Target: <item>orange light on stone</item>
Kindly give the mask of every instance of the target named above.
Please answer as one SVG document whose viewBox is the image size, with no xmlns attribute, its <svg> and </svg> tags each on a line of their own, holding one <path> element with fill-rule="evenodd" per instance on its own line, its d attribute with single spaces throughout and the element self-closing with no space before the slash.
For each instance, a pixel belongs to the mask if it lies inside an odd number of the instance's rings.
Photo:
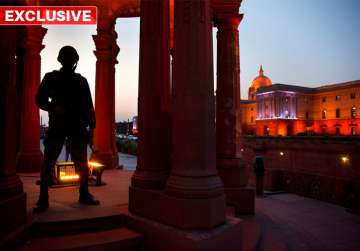
<svg viewBox="0 0 360 251">
<path fill-rule="evenodd" d="M 350 159 L 348 155 L 342 155 L 340 158 L 342 164 L 344 165 L 348 165 L 350 163 Z"/>
<path fill-rule="evenodd" d="M 76 175 L 67 175 L 66 172 L 64 172 L 60 171 L 60 180 L 65 181 L 75 181 L 79 179 L 79 175 L 75 174 Z"/>
<path fill-rule="evenodd" d="M 90 161 L 89 160 L 88 165 L 94 168 L 104 167 L 104 165 L 100 163 L 92 161 Z"/>
<path fill-rule="evenodd" d="M 59 182 L 64 183 L 71 183 L 76 182 L 80 179 L 79 175 L 75 173 L 75 167 L 73 162 L 61 162 L 57 164 L 56 168 L 60 168 L 60 170 L 58 170 L 58 174 L 56 175 Z M 100 170 L 104 167 L 104 165 L 98 162 L 92 161 L 88 161 L 89 172 L 91 176 L 94 172 L 98 172 Z"/>
</svg>

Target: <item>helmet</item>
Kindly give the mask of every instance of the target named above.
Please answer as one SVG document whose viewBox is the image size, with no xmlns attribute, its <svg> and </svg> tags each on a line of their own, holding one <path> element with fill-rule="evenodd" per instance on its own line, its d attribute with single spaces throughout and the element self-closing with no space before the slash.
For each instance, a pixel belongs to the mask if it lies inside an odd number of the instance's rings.
<svg viewBox="0 0 360 251">
<path fill-rule="evenodd" d="M 79 56 L 75 48 L 71 46 L 65 46 L 60 49 L 57 59 L 62 65 L 67 64 L 73 65 L 77 63 L 79 59 Z"/>
</svg>

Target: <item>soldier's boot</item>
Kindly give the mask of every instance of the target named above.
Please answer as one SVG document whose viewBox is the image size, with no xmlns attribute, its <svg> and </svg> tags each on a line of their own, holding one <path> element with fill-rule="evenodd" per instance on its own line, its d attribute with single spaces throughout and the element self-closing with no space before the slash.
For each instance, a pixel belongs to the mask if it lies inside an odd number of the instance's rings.
<svg viewBox="0 0 360 251">
<path fill-rule="evenodd" d="M 88 187 L 88 177 L 83 177 L 85 178 L 81 178 L 80 182 L 79 195 L 79 203 L 89 205 L 99 205 L 100 203 L 100 201 L 95 199 L 95 197 L 89 192 Z"/>
<path fill-rule="evenodd" d="M 41 181 L 40 184 L 40 193 L 39 198 L 34 208 L 34 212 L 37 213 L 41 213 L 46 211 L 49 207 L 49 201 L 48 190 L 48 186 L 47 182 L 43 181 Z"/>
</svg>

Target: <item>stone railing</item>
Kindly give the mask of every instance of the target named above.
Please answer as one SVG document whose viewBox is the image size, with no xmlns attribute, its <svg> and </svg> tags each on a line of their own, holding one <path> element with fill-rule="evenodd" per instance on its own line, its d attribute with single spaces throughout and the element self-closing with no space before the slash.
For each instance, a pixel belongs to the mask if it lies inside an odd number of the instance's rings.
<svg viewBox="0 0 360 251">
<path fill-rule="evenodd" d="M 254 184 L 254 175 L 252 170 L 252 166 L 255 156 L 263 156 L 265 163 L 265 189 L 270 190 L 282 190 L 325 201 L 349 207 L 360 209 L 359 203 L 360 199 L 360 138 L 354 137 L 253 137 L 247 136 L 243 138 L 243 156 L 249 168 L 250 178 L 249 184 Z"/>
</svg>

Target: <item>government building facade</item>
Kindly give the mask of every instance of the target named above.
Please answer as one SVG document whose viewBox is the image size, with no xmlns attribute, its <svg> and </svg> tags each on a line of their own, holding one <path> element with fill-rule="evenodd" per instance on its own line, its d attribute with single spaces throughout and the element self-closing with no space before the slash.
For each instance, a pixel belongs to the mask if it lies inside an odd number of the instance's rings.
<svg viewBox="0 0 360 251">
<path fill-rule="evenodd" d="M 360 80 L 326 85 L 314 88 L 284 84 L 272 84 L 272 81 L 265 75 L 262 66 L 258 76 L 253 80 L 248 93 L 248 100 L 241 100 L 240 105 L 241 109 L 242 129 L 243 133 L 248 135 L 269 136 L 294 136 L 317 135 L 350 136 L 360 135 L 360 118 L 359 114 L 360 104 Z"/>
</svg>

